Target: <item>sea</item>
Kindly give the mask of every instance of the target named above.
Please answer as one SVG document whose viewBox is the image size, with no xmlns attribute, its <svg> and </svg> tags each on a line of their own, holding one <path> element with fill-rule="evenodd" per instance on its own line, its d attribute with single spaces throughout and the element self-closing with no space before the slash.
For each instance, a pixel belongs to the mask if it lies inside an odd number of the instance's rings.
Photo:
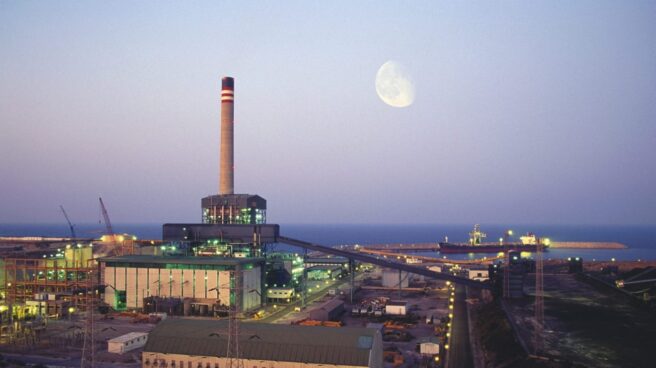
<svg viewBox="0 0 656 368">
<path fill-rule="evenodd" d="M 545 259 L 562 259 L 570 257 L 581 257 L 585 260 L 608 261 L 615 259 L 619 261 L 656 260 L 656 225 L 634 225 L 630 226 L 608 225 L 527 225 L 511 227 L 505 225 L 481 224 L 481 230 L 487 234 L 487 241 L 493 241 L 500 238 L 510 228 L 516 236 L 530 232 L 534 233 L 538 236 L 549 238 L 552 242 L 565 241 L 616 242 L 627 245 L 628 249 L 549 249 L 545 254 Z M 466 242 L 474 225 L 468 224 L 447 225 L 431 224 L 406 225 L 402 224 L 280 224 L 281 235 L 329 246 L 404 243 L 422 243 L 443 241 L 446 236 L 450 242 Z M 0 224 L 0 236 L 27 236 L 66 237 L 71 236 L 67 224 Z M 142 239 L 162 239 L 162 224 L 113 224 L 115 233 L 125 233 L 135 235 Z M 79 237 L 98 237 L 105 232 L 104 224 L 78 224 L 74 226 Z M 479 258 L 488 254 L 448 254 L 449 259 Z M 280 245 L 275 249 L 283 251 L 294 251 L 298 248 Z M 421 255 L 427 256 L 444 257 L 435 252 L 422 252 Z"/>
</svg>

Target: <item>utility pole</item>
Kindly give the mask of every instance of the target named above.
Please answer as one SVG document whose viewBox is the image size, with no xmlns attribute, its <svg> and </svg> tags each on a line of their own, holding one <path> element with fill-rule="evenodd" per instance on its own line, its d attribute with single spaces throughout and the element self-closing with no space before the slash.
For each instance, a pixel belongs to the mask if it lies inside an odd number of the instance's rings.
<svg viewBox="0 0 656 368">
<path fill-rule="evenodd" d="M 505 264 L 503 276 L 503 298 L 510 298 L 510 247 L 511 249 L 509 242 L 510 238 L 513 234 L 512 230 L 507 230 L 504 235 L 505 241 L 505 253 L 504 251 L 505 259 Z"/>
<path fill-rule="evenodd" d="M 541 239 L 537 239 L 536 250 L 535 295 L 535 317 L 536 323 L 534 336 L 535 344 L 535 354 L 537 355 L 543 348 L 544 315 L 543 284 L 543 245 Z"/>
<path fill-rule="evenodd" d="M 241 316 L 242 293 L 241 278 L 242 278 L 241 265 L 236 265 L 234 271 L 230 272 L 234 287 L 234 302 L 230 307 L 228 325 L 228 344 L 226 357 L 228 362 L 228 368 L 244 368 L 243 362 L 240 358 L 239 343 L 239 338 L 240 334 L 239 329 L 239 319 Z"/>
<path fill-rule="evenodd" d="M 86 316 L 81 363 L 81 368 L 93 368 L 95 365 L 95 337 L 94 314 L 97 304 L 96 284 L 95 279 L 97 276 L 97 267 L 95 260 L 89 260 L 86 274 L 87 278 L 86 283 L 85 304 L 86 312 Z"/>
</svg>

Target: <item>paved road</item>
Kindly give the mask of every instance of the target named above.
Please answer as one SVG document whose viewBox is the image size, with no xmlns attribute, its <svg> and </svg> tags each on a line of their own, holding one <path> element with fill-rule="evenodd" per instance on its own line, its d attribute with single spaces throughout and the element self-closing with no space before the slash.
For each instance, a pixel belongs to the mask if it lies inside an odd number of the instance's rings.
<svg viewBox="0 0 656 368">
<path fill-rule="evenodd" d="M 293 312 L 294 308 L 301 306 L 301 301 L 299 300 L 290 304 L 281 306 L 275 311 L 266 317 L 258 320 L 251 320 L 254 322 L 269 323 L 273 323 L 289 314 Z M 327 285 L 323 285 L 318 289 L 312 289 L 317 291 L 309 292 L 307 296 L 306 304 L 308 307 L 311 303 L 325 295 L 328 289 L 338 289 L 344 284 L 348 283 L 350 279 L 348 276 L 344 278 L 336 281 Z"/>
<path fill-rule="evenodd" d="M 454 368 L 472 368 L 474 367 L 469 336 L 466 296 L 465 287 L 461 286 L 456 286 L 454 309 L 454 317 L 452 323 L 452 329 L 448 352 L 447 367 Z"/>
</svg>

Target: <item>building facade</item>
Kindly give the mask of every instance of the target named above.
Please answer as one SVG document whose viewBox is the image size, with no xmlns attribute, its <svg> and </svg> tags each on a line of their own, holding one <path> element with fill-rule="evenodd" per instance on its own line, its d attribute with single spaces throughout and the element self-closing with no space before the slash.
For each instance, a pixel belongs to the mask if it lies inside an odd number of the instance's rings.
<svg viewBox="0 0 656 368">
<path fill-rule="evenodd" d="M 102 282 L 105 287 L 104 301 L 116 310 L 135 309 L 144 309 L 144 300 L 152 297 L 174 299 L 208 305 L 218 304 L 229 307 L 235 303 L 235 280 L 231 274 L 238 269 L 241 276 L 241 291 L 240 311 L 247 311 L 261 306 L 262 267 L 264 260 L 260 258 L 188 257 L 172 257 L 133 255 L 101 258 Z"/>
<path fill-rule="evenodd" d="M 283 325 L 258 323 L 241 323 L 239 337 L 240 357 L 244 363 L 244 367 L 280 368 L 349 367 L 347 368 L 363 367 L 377 368 L 383 366 L 382 351 L 382 339 L 380 331 L 375 329 L 346 327 L 340 328 L 313 326 Z M 227 320 L 168 319 L 158 324 L 150 334 L 142 356 L 142 367 L 147 368 L 161 367 L 174 368 L 227 368 Z"/>
<path fill-rule="evenodd" d="M 266 200 L 258 195 L 242 194 L 220 194 L 202 198 L 201 202 L 202 210 L 202 222 L 208 224 L 266 224 Z"/>
</svg>

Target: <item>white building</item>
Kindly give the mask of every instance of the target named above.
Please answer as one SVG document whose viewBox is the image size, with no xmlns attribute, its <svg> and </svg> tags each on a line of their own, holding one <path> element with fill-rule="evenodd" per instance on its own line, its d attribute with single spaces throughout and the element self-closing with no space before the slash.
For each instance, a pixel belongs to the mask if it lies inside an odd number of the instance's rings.
<svg viewBox="0 0 656 368">
<path fill-rule="evenodd" d="M 442 268 L 443 267 L 434 265 L 432 266 L 427 266 L 428 270 L 440 273 L 442 272 Z"/>
<path fill-rule="evenodd" d="M 143 299 L 149 297 L 175 298 L 190 300 L 200 303 L 214 304 L 218 299 L 221 305 L 229 306 L 234 298 L 234 290 L 230 290 L 235 281 L 231 279 L 231 272 L 239 268 L 241 276 L 242 298 L 241 310 L 246 311 L 261 306 L 262 264 L 264 260 L 260 258 L 192 257 L 168 256 L 129 255 L 123 256 L 101 258 L 102 282 L 105 286 L 104 301 L 116 310 L 135 309 L 143 309 Z"/>
<path fill-rule="evenodd" d="M 481 281 L 485 281 L 489 279 L 489 270 L 486 268 L 474 268 L 468 270 L 468 278 L 474 280 Z"/>
<path fill-rule="evenodd" d="M 425 355 L 429 355 L 431 356 L 439 354 L 440 350 L 439 340 L 434 337 L 427 337 L 419 340 L 420 354 Z"/>
<path fill-rule="evenodd" d="M 130 332 L 130 333 L 108 340 L 108 351 L 111 353 L 115 353 L 122 354 L 128 351 L 136 349 L 145 346 L 148 338 L 148 333 L 142 332 Z"/>
<path fill-rule="evenodd" d="M 386 304 L 385 309 L 385 313 L 388 315 L 399 315 L 403 316 L 406 315 L 407 311 L 407 302 L 405 301 L 391 301 Z"/>
</svg>

